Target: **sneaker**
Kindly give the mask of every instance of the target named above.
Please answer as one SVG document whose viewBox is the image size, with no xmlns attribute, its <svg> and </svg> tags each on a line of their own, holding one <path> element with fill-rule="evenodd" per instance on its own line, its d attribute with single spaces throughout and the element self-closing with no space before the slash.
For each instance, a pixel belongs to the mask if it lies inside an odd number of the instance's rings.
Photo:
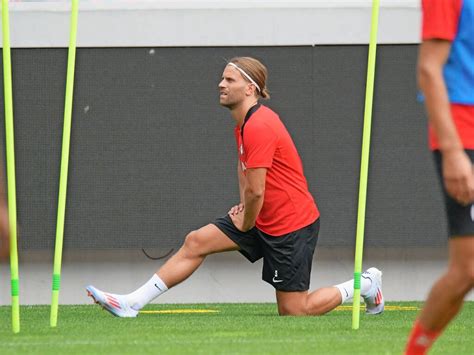
<svg viewBox="0 0 474 355">
<path fill-rule="evenodd" d="M 362 295 L 362 296 L 366 304 L 366 314 L 381 314 L 384 310 L 384 300 L 382 290 L 382 273 L 378 268 L 372 267 L 365 271 L 360 277 L 371 279 L 372 283 L 371 287 L 367 293 L 368 294 Z"/>
<path fill-rule="evenodd" d="M 124 296 L 121 295 L 111 294 L 101 291 L 91 285 L 86 287 L 87 292 L 89 297 L 93 299 L 95 303 L 99 304 L 103 308 L 115 316 L 120 317 L 137 317 L 138 312 L 130 307 Z"/>
</svg>

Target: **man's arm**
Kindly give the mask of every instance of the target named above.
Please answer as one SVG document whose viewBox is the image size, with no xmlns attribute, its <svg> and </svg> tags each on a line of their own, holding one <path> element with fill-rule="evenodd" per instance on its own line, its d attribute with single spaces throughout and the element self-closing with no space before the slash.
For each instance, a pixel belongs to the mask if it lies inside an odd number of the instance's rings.
<svg viewBox="0 0 474 355">
<path fill-rule="evenodd" d="M 241 196 L 242 200 L 240 206 L 235 206 L 228 212 L 235 226 L 241 231 L 246 232 L 255 226 L 256 219 L 263 205 L 265 188 L 266 168 L 254 168 L 246 170 L 246 174 L 244 177 L 240 169 L 239 172 L 239 181 L 242 176 L 242 183 Z M 241 213 L 243 209 L 244 213 Z"/>
<path fill-rule="evenodd" d="M 427 111 L 431 125 L 436 135 L 443 158 L 443 176 L 446 189 L 450 195 L 461 203 L 466 204 L 474 200 L 474 179 L 471 161 L 464 150 L 451 115 L 450 105 L 447 91 L 443 75 L 443 69 L 449 55 L 451 47 L 451 42 L 446 40 L 438 40 L 424 40 L 420 47 L 418 65 L 418 79 L 419 85 L 425 97 Z"/>
<path fill-rule="evenodd" d="M 242 170 L 242 166 L 240 160 L 238 160 L 237 165 L 237 170 L 239 186 L 239 190 L 240 202 L 242 205 L 244 202 L 244 195 L 245 181 L 245 177 Z"/>
<path fill-rule="evenodd" d="M 423 42 L 420 47 L 418 65 L 418 79 L 419 85 L 426 99 L 426 107 L 430 122 L 434 130 L 439 143 L 441 152 L 447 152 L 464 150 L 463 148 L 451 116 L 450 105 L 448 95 L 443 76 L 443 67 L 449 55 L 451 46 L 451 42 L 444 40 L 429 40 Z"/>
<path fill-rule="evenodd" d="M 241 163 L 238 159 L 237 168 L 237 172 L 239 188 L 239 203 L 231 208 L 228 213 L 230 216 L 235 215 L 241 213 L 244 209 L 244 202 L 243 204 L 244 198 L 245 177 L 244 175 L 241 168 Z"/>
<path fill-rule="evenodd" d="M 256 219 L 263 205 L 264 199 L 265 183 L 267 168 L 253 168 L 246 170 L 244 194 L 244 214 L 241 229 L 243 231 L 250 230 L 255 224 Z"/>
</svg>

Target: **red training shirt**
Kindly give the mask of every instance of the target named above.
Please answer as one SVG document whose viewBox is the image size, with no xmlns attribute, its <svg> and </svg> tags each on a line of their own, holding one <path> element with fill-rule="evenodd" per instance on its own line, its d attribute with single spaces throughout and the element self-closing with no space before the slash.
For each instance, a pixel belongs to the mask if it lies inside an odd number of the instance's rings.
<svg viewBox="0 0 474 355">
<path fill-rule="evenodd" d="M 423 17 L 422 28 L 422 40 L 439 39 L 452 41 L 457 37 L 459 21 L 462 9 L 463 1 L 459 0 L 442 1 L 438 0 L 422 0 Z M 474 149 L 474 106 L 462 104 L 451 103 L 451 112 L 458 134 L 465 149 Z M 433 129 L 430 126 L 429 133 L 429 145 L 432 150 L 438 149 L 439 145 Z"/>
<path fill-rule="evenodd" d="M 264 202 L 256 221 L 256 227 L 265 233 L 274 236 L 280 236 L 298 230 L 316 221 L 319 216 L 319 212 L 312 196 L 308 189 L 307 181 L 304 175 L 302 163 L 295 146 L 288 132 L 277 114 L 261 104 L 251 115 L 243 125 L 243 140 L 240 126 L 235 127 L 235 135 L 237 143 L 239 160 L 244 174 L 246 169 L 255 168 L 267 168 L 265 185 Z"/>
</svg>

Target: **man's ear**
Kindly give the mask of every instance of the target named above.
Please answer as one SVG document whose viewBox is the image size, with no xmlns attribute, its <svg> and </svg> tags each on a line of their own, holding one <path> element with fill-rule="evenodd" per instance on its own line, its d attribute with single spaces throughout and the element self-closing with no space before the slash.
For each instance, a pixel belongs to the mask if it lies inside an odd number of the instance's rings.
<svg viewBox="0 0 474 355">
<path fill-rule="evenodd" d="M 245 91 L 245 95 L 248 96 L 258 96 L 256 90 L 255 86 L 250 83 L 249 82 Z"/>
</svg>

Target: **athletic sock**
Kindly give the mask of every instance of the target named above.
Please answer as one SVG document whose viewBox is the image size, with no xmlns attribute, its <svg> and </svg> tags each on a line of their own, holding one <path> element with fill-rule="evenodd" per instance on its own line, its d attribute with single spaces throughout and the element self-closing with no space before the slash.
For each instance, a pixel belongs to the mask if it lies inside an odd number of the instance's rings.
<svg viewBox="0 0 474 355">
<path fill-rule="evenodd" d="M 334 286 L 339 289 L 339 291 L 341 295 L 342 301 L 341 303 L 343 303 L 352 298 L 353 298 L 354 291 L 353 284 L 353 280 L 350 280 L 343 283 Z"/>
<path fill-rule="evenodd" d="M 353 279 L 334 286 L 334 287 L 338 288 L 341 294 L 342 302 L 343 303 L 352 298 L 353 298 L 354 292 L 354 281 Z M 361 295 L 363 295 L 367 294 L 371 287 L 372 283 L 372 281 L 368 278 L 362 277 L 361 275 Z"/>
<path fill-rule="evenodd" d="M 417 320 L 414 325 L 410 334 L 407 345 L 405 351 L 405 355 L 422 355 L 426 354 L 436 339 L 441 333 L 441 331 L 431 331 L 424 328 L 418 320 Z"/>
<path fill-rule="evenodd" d="M 149 280 L 142 286 L 135 291 L 125 296 L 131 308 L 138 311 L 154 299 L 169 289 L 167 287 L 165 284 L 157 274 L 154 274 L 150 280 Z"/>
</svg>

